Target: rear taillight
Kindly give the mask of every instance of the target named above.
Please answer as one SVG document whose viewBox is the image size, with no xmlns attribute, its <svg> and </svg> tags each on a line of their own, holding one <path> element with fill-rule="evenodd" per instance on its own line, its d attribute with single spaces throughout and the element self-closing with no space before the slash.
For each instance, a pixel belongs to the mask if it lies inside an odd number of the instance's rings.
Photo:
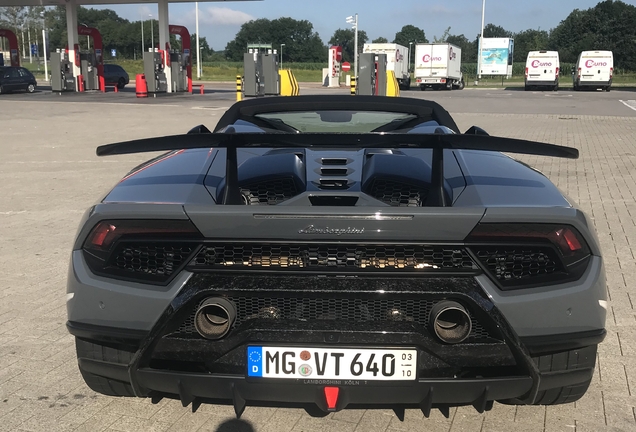
<svg viewBox="0 0 636 432">
<path fill-rule="evenodd" d="M 614 67 L 610 68 L 610 79 L 614 78 L 613 77 L 613 68 Z"/>
<path fill-rule="evenodd" d="M 577 279 L 582 275 L 591 252 L 587 244 L 579 232 L 573 226 L 552 224 L 500 224 L 493 223 L 477 225 L 465 240 L 484 268 L 488 271 L 505 287 L 511 288 L 532 285 L 549 285 Z"/>
<path fill-rule="evenodd" d="M 97 274 L 113 277 L 153 282 L 165 282 L 197 248 L 202 238 L 200 233 L 189 220 L 110 220 L 100 222 L 91 230 L 83 245 L 84 256 L 91 270 Z"/>
<path fill-rule="evenodd" d="M 555 74 L 558 78 L 559 74 L 559 67 L 557 67 L 555 73 Z"/>
<path fill-rule="evenodd" d="M 581 76 L 582 69 L 580 68 L 578 68 L 578 78 L 582 77 Z"/>
<path fill-rule="evenodd" d="M 529 70 L 526 66 L 525 71 L 525 76 L 527 79 L 529 72 Z"/>
</svg>

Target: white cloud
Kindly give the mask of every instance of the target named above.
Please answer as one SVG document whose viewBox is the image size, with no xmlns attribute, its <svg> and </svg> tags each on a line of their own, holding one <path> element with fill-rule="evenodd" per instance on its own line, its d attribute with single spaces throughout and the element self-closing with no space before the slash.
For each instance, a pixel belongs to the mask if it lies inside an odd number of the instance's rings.
<svg viewBox="0 0 636 432">
<path fill-rule="evenodd" d="M 241 25 L 256 18 L 249 14 L 241 11 L 232 10 L 232 9 L 224 7 L 209 7 L 204 9 L 200 9 L 199 16 L 200 24 L 206 24 L 218 26 L 232 26 Z"/>
</svg>

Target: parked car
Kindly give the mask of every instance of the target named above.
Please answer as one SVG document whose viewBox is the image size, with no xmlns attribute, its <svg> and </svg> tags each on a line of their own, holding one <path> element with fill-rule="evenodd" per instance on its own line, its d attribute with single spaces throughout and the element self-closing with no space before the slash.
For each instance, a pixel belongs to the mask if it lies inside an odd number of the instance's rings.
<svg viewBox="0 0 636 432">
<path fill-rule="evenodd" d="M 116 85 L 119 89 L 123 89 L 129 82 L 129 76 L 127 72 L 119 65 L 113 64 L 104 64 L 104 77 L 106 85 Z"/>
<path fill-rule="evenodd" d="M 247 404 L 305 408 L 310 415 L 321 416 L 350 407 L 391 408 L 403 419 L 405 408 L 419 408 L 427 417 L 435 407 L 448 417 L 450 407 L 471 404 L 479 413 L 493 408 L 493 401 L 523 405 L 550 405 L 574 402 L 583 396 L 592 380 L 598 345 L 605 336 L 607 293 L 601 252 L 591 222 L 545 175 L 501 152 L 577 159 L 578 149 L 509 138 L 493 137 L 475 125 L 462 134 L 448 112 L 435 102 L 406 98 L 307 95 L 290 98 L 259 98 L 236 103 L 221 117 L 213 132 L 199 125 L 186 134 L 137 140 L 98 147 L 98 156 L 158 151 L 169 151 L 133 169 L 100 202 L 86 211 L 74 242 L 67 287 L 68 330 L 75 336 L 79 369 L 89 388 L 110 396 L 178 397 L 184 406 L 216 401 L 232 404 L 239 417 Z"/>
<path fill-rule="evenodd" d="M 4 93 L 8 93 L 13 91 L 24 90 L 29 93 L 35 92 L 37 86 L 37 82 L 33 74 L 23 67 L 3 66 L 0 69 L 0 94 Z"/>
</svg>

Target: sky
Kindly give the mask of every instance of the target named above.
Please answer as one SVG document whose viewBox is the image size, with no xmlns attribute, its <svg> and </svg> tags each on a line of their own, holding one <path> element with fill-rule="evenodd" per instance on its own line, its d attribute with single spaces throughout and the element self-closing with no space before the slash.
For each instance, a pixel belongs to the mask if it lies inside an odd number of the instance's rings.
<svg viewBox="0 0 636 432">
<path fill-rule="evenodd" d="M 250 1 L 199 2 L 199 18 L 200 34 L 205 37 L 213 50 L 223 50 L 228 42 L 233 40 L 243 23 L 259 18 L 276 19 L 282 17 L 290 17 L 297 20 L 308 20 L 326 44 L 337 29 L 349 28 L 345 17 L 358 13 L 359 29 L 367 33 L 370 41 L 381 36 L 391 41 L 404 25 L 411 24 L 424 30 L 427 38 L 431 41 L 434 36 L 441 36 L 450 25 L 450 34 L 463 34 L 471 40 L 480 33 L 482 5 L 482 0 L 403 0 L 390 2 L 378 0 L 264 0 Z M 546 30 L 554 28 L 576 8 L 583 10 L 595 6 L 600 0 L 486 0 L 485 22 L 501 26 L 510 31 L 517 32 L 531 28 Z M 187 26 L 191 33 L 195 33 L 195 2 L 189 3 L 174 3 L 169 6 L 170 24 Z M 149 13 L 157 19 L 157 6 L 150 4 L 114 5 L 102 7 L 113 9 L 121 16 L 132 21 L 149 18 Z M 636 5 L 636 0 L 625 0 L 627 4 Z"/>
</svg>

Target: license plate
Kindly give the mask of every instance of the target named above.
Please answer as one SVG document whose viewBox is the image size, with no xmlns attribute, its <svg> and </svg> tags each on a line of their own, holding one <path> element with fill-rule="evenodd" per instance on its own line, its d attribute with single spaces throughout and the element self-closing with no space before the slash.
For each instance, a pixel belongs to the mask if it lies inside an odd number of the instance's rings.
<svg viewBox="0 0 636 432">
<path fill-rule="evenodd" d="M 339 349 L 274 347 L 250 346 L 247 350 L 247 359 L 248 377 L 253 377 L 287 379 L 330 379 L 394 381 L 416 380 L 417 351 L 410 349 Z"/>
</svg>

